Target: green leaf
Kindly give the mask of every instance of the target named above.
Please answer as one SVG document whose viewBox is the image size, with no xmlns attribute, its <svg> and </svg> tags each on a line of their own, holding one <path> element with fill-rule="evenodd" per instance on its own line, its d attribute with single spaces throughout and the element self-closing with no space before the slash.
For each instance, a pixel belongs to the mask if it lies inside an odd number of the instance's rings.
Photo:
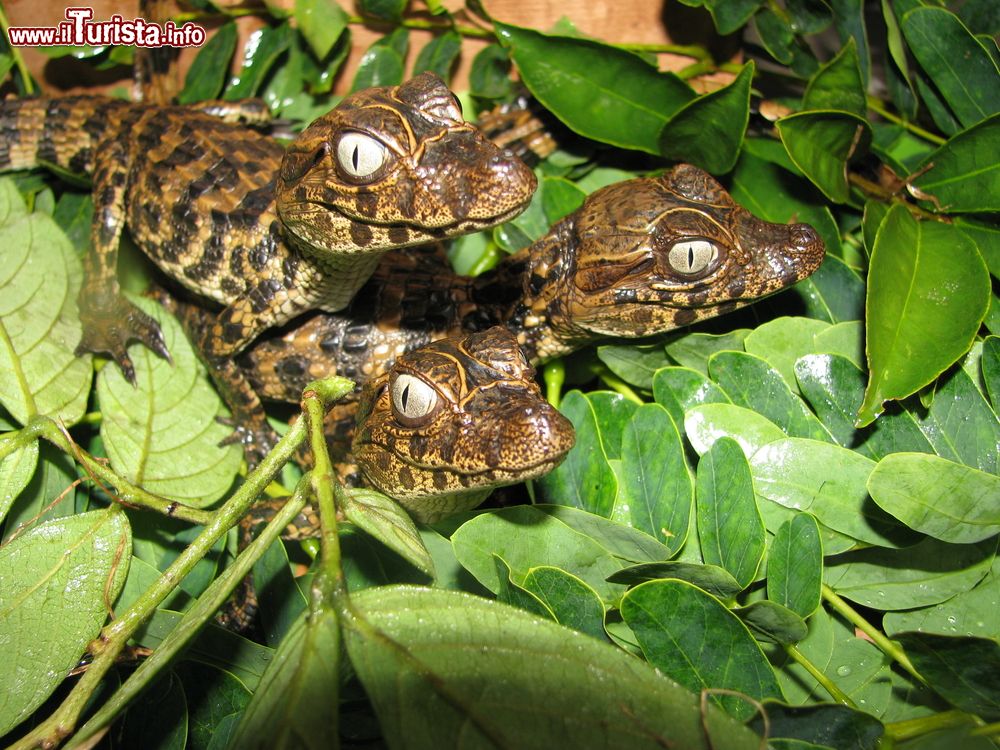
<svg viewBox="0 0 1000 750">
<path fill-rule="evenodd" d="M 822 577 L 822 559 L 823 553 L 819 529 L 816 519 L 807 513 L 799 513 L 780 527 L 769 547 L 767 563 L 767 594 L 769 599 L 788 608 L 804 618 L 809 617 L 820 605 Z"/>
<path fill-rule="evenodd" d="M 837 110 L 813 110 L 794 114 L 783 118 L 776 123 L 777 130 L 789 155 L 798 168 L 834 203 L 846 203 L 851 193 L 847 177 L 847 164 L 855 154 L 864 150 L 870 137 L 870 128 L 867 121 L 851 113 Z"/>
<path fill-rule="evenodd" d="M 864 9 L 864 0 L 831 0 L 830 4 L 833 15 L 833 21 L 836 28 L 841 42 L 845 43 L 848 38 L 853 38 L 856 47 L 858 60 L 864 85 L 869 79 L 869 73 L 871 66 L 871 55 L 868 42 Z"/>
<path fill-rule="evenodd" d="M 615 557 L 628 562 L 641 562 L 663 560 L 671 554 L 667 547 L 652 537 L 636 529 L 578 509 L 557 505 L 534 505 L 535 509 L 549 515 L 596 542 Z"/>
<path fill-rule="evenodd" d="M 669 343 L 665 346 L 665 350 L 669 356 L 682 366 L 699 372 L 704 375 L 708 375 L 708 362 L 712 355 L 719 351 L 744 351 L 744 341 L 751 329 L 737 329 L 728 333 L 716 335 L 703 333 L 688 333 Z"/>
<path fill-rule="evenodd" d="M 983 343 L 982 376 L 994 410 L 1000 409 L 1000 337 L 994 336 L 988 336 Z"/>
<path fill-rule="evenodd" d="M 721 34 L 731 34 L 745 25 L 763 3 L 763 0 L 680 0 L 686 5 L 694 7 L 705 7 L 711 14 L 717 30 Z"/>
<path fill-rule="evenodd" d="M 676 424 L 683 424 L 686 411 L 698 405 L 710 403 L 729 403 L 729 399 L 721 389 L 698 371 L 682 367 L 667 367 L 660 369 L 653 377 L 653 391 L 655 401 L 666 409 Z"/>
<path fill-rule="evenodd" d="M 453 30 L 448 30 L 423 47 L 417 57 L 411 72 L 411 77 L 427 71 L 435 73 L 445 81 L 449 81 L 452 67 L 461 49 L 461 36 Z"/>
<path fill-rule="evenodd" d="M 59 449 L 45 442 L 39 442 L 39 458 L 35 471 L 27 485 L 15 499 L 7 515 L 3 540 L 8 542 L 21 526 L 34 524 L 71 515 L 77 511 L 75 482 L 79 476 L 74 461 Z"/>
<path fill-rule="evenodd" d="M 515 581 L 510 568 L 502 558 L 494 554 L 494 563 L 496 568 L 499 587 L 497 593 L 497 601 L 519 608 L 543 618 L 555 621 L 556 617 L 550 607 L 545 604 L 539 596 L 520 585 Z M 603 614 L 603 605 L 600 606 Z"/>
<path fill-rule="evenodd" d="M 78 357 L 73 353 L 81 335 L 76 299 L 82 280 L 82 266 L 69 241 L 50 217 L 42 213 L 29 214 L 13 182 L 6 178 L 0 181 L 0 404 L 22 425 L 35 413 L 45 414 L 61 420 L 68 426 L 78 422 L 86 409 L 92 374 L 90 354 Z"/>
<path fill-rule="evenodd" d="M 624 345 L 604 345 L 597 347 L 598 358 L 615 374 L 630 384 L 651 391 L 654 373 L 670 363 L 661 345 L 654 344 L 644 345 L 626 344 Z"/>
<path fill-rule="evenodd" d="M 826 526 L 861 541 L 880 546 L 895 546 L 912 540 L 900 525 L 871 502 L 865 485 L 876 463 L 855 452 L 826 442 L 787 437 L 763 446 L 749 459 L 757 494 L 787 508 L 809 512 Z"/>
<path fill-rule="evenodd" d="M 882 611 L 908 609 L 936 604 L 969 590 L 988 572 L 996 550 L 996 540 L 987 540 L 974 545 L 955 545 L 927 538 L 913 546 L 897 550 L 873 548 L 845 553 L 825 569 L 825 582 L 841 596 Z"/>
<path fill-rule="evenodd" d="M 759 641 L 766 643 L 793 644 L 806 639 L 809 630 L 804 619 L 787 607 L 768 600 L 758 600 L 745 606 L 733 608 L 732 612 L 742 620 Z"/>
<path fill-rule="evenodd" d="M 608 578 L 609 582 L 620 583 L 633 586 L 647 581 L 665 579 L 676 579 L 685 581 L 706 591 L 719 599 L 732 599 L 745 588 L 726 570 L 718 566 L 676 561 L 663 561 L 659 562 L 642 563 L 625 568 L 613 574 Z"/>
<path fill-rule="evenodd" d="M 553 614 L 558 623 L 601 640 L 607 639 L 604 629 L 605 609 L 598 594 L 592 588 L 579 578 L 553 566 L 540 566 L 530 569 L 523 581 L 524 588 L 538 597 Z"/>
<path fill-rule="evenodd" d="M 618 481 L 608 461 L 602 444 L 600 428 L 596 421 L 593 408 L 586 396 L 577 391 L 567 393 L 560 406 L 560 410 L 573 424 L 576 434 L 576 442 L 564 461 L 553 471 L 535 482 L 546 502 L 574 507 L 607 517 L 611 515 L 618 492 Z"/>
<path fill-rule="evenodd" d="M 490 44 L 481 50 L 474 58 L 469 73 L 470 91 L 474 96 L 491 99 L 503 99 L 511 92 L 510 70 L 511 64 L 507 51 L 498 44 Z"/>
<path fill-rule="evenodd" d="M 256 96 L 276 61 L 290 46 L 293 32 L 287 22 L 277 27 L 266 27 L 255 33 L 254 43 L 247 44 L 240 73 L 231 81 L 223 96 L 226 101 L 235 101 Z"/>
<path fill-rule="evenodd" d="M 967 128 L 1000 111 L 1000 89 L 997 85 L 1000 73 L 995 62 L 985 47 L 961 22 L 954 14 L 942 8 L 915 8 L 903 16 L 901 26 L 911 52 L 931 79 L 963 126 Z"/>
<path fill-rule="evenodd" d="M 754 699 L 783 698 L 770 666 L 746 627 L 715 598 L 682 580 L 649 581 L 629 591 L 622 600 L 621 611 L 623 618 L 635 634 L 648 662 L 692 691 L 724 689 L 743 693 Z M 742 720 L 756 712 L 750 704 L 735 697 L 712 695 L 713 700 Z"/>
<path fill-rule="evenodd" d="M 832 441 L 830 434 L 776 371 L 763 360 L 750 354 L 724 351 L 713 355 L 709 363 L 709 374 L 727 394 L 735 405 L 752 409 L 781 427 L 787 435 L 828 441 Z"/>
<path fill-rule="evenodd" d="M 955 227 L 935 222 L 917 222 L 901 204 L 892 208 L 879 228 L 870 263 L 867 304 L 867 354 L 870 376 L 858 422 L 861 426 L 870 424 L 881 411 L 886 400 L 904 398 L 930 382 L 967 351 L 986 313 L 989 302 L 990 285 L 988 272 L 973 243 Z"/>
<path fill-rule="evenodd" d="M 992 276 L 1000 279 L 1000 226 L 977 221 L 962 217 L 957 217 L 954 224 L 975 242 L 980 253 L 987 265 Z"/>
<path fill-rule="evenodd" d="M 452 544 L 459 562 L 489 590 L 496 592 L 499 584 L 493 556 L 498 556 L 508 564 L 514 582 L 520 582 L 532 568 L 542 565 L 550 565 L 577 576 L 590 585 L 605 602 L 616 602 L 623 590 L 621 586 L 606 583 L 606 577 L 623 567 L 623 563 L 594 540 L 574 530 L 561 521 L 530 506 L 516 506 L 479 515 L 462 525 L 452 536 Z"/>
<path fill-rule="evenodd" d="M 167 362 L 140 344 L 132 344 L 129 352 L 135 366 L 137 386 L 132 386 L 117 367 L 105 367 L 98 378 L 97 391 L 102 413 L 101 434 L 112 467 L 131 481 L 153 493 L 179 500 L 195 507 L 205 507 L 221 497 L 230 486 L 238 470 L 241 458 L 238 445 L 218 446 L 230 430 L 216 420 L 224 414 L 224 407 L 176 320 L 166 314 L 160 306 L 148 299 L 132 298 L 134 304 L 152 316 L 160 325 L 174 364 Z"/>
<path fill-rule="evenodd" d="M 661 73 L 630 52 L 589 39 L 549 36 L 530 30 L 496 22 L 494 26 L 501 43 L 508 48 L 524 83 L 539 102 L 575 132 L 592 139 L 622 147 L 659 154 L 659 133 L 672 115 L 695 96 L 689 86 L 673 74 Z"/>
<path fill-rule="evenodd" d="M 408 3 L 408 0 L 362 0 L 359 4 L 361 12 L 365 15 L 372 16 L 390 21 L 396 22 L 400 21 Z"/>
<path fill-rule="evenodd" d="M 157 750 L 184 750 L 187 740 L 189 716 L 183 688 L 180 680 L 172 671 L 168 671 L 164 676 L 153 683 L 129 708 L 124 718 L 117 738 L 123 747 L 145 747 Z"/>
<path fill-rule="evenodd" d="M 352 92 L 372 87 L 399 85 L 404 80 L 404 68 L 405 52 L 400 52 L 398 48 L 408 43 L 408 31 L 401 26 L 396 32 L 373 43 L 360 59 L 351 88 Z"/>
<path fill-rule="evenodd" d="M 333 47 L 346 27 L 349 16 L 335 0 L 295 0 L 294 15 L 299 29 L 318 59 L 323 60 Z"/>
<path fill-rule="evenodd" d="M 542 205 L 545 217 L 549 224 L 554 224 L 580 207 L 583 203 L 587 194 L 573 182 L 561 177 L 543 177 Z"/>
<path fill-rule="evenodd" d="M 911 630 L 957 636 L 965 635 L 1000 638 L 1000 625 L 996 617 L 997 606 L 1000 601 L 1000 576 L 994 570 L 985 580 L 969 591 L 959 594 L 940 604 L 918 610 L 887 613 L 883 620 L 883 627 L 889 636 L 902 631 Z"/>
<path fill-rule="evenodd" d="M 184 87 L 177 96 L 178 103 L 183 105 L 217 98 L 223 90 L 236 46 L 237 38 L 236 23 L 231 21 L 222 25 L 208 40 L 198 53 L 187 72 Z"/>
<path fill-rule="evenodd" d="M 0 733 L 5 734 L 35 710 L 66 677 L 77 664 L 88 643 L 96 637 L 107 616 L 106 601 L 113 601 L 125 581 L 131 552 L 131 534 L 125 514 L 118 508 L 76 515 L 35 526 L 0 549 L 0 577 L 5 583 L 0 589 L 0 642 L 8 656 L 0 665 L 0 683 L 6 687 L 0 694 Z"/>
<path fill-rule="evenodd" d="M 657 404 L 643 404 L 635 411 L 624 430 L 621 449 L 622 466 L 619 503 L 626 506 L 630 525 L 664 542 L 672 554 L 678 551 L 687 538 L 694 488 L 685 462 L 684 449 L 677 427 L 666 410 Z"/>
<path fill-rule="evenodd" d="M 705 454 L 717 440 L 723 437 L 731 437 L 737 441 L 746 455 L 751 456 L 764 445 L 785 438 L 786 434 L 781 428 L 757 412 L 746 408 L 729 404 L 718 403 L 697 406 L 689 410 L 685 416 L 685 434 L 699 456 Z"/>
<path fill-rule="evenodd" d="M 918 424 L 938 455 L 994 475 L 1000 472 L 1000 423 L 997 416 L 967 372 L 957 367 L 938 386 L 926 416 L 919 419 Z"/>
<path fill-rule="evenodd" d="M 755 66 L 752 61 L 745 65 L 732 83 L 720 89 L 701 96 L 689 102 L 674 114 L 659 135 L 660 152 L 665 158 L 690 162 L 711 173 L 720 174 L 730 171 L 738 158 L 749 118 L 749 97 Z"/>
<path fill-rule="evenodd" d="M 16 499 L 29 483 L 35 472 L 38 460 L 39 445 L 37 440 L 32 440 L 15 450 L 0 461 L 0 522 L 4 519 Z"/>
<path fill-rule="evenodd" d="M 754 580 L 765 550 L 765 528 L 757 509 L 749 467 L 739 444 L 730 438 L 721 438 L 702 456 L 697 468 L 696 495 L 697 527 L 702 556 L 705 562 L 725 568 L 744 587 Z"/>
<path fill-rule="evenodd" d="M 876 750 L 884 733 L 883 724 L 873 716 L 861 710 L 834 704 L 799 706 L 789 706 L 767 701 L 764 708 L 767 717 L 768 735 L 772 743 L 778 746 L 776 741 L 786 738 L 798 740 L 803 743 L 812 743 L 804 747 L 836 748 L 840 750 Z M 763 725 L 758 715 L 749 724 L 759 731 Z M 801 745 L 791 745 L 793 749 Z"/>
<path fill-rule="evenodd" d="M 914 171 L 915 177 L 912 182 L 922 193 L 935 197 L 939 209 L 959 213 L 1000 210 L 1000 128 L 1000 116 L 992 116 L 975 126 L 959 133 L 923 160 Z"/>
<path fill-rule="evenodd" d="M 770 8 L 764 7 L 754 17 L 754 23 L 763 45 L 770 55 L 777 61 L 785 65 L 791 64 L 794 56 L 792 47 L 795 41 L 794 31 L 789 23 Z"/>
<path fill-rule="evenodd" d="M 340 681 L 340 635 L 337 618 L 333 610 L 324 608 L 311 615 L 303 613 L 283 639 L 230 740 L 229 747 L 308 748 L 323 748 L 335 746 L 339 740 L 338 727 L 338 712 L 329 708 L 336 705 Z"/>
<path fill-rule="evenodd" d="M 639 405 L 618 393 L 610 391 L 591 391 L 585 395 L 593 409 L 597 424 L 600 425 L 602 443 L 609 462 L 622 459 L 622 439 L 625 427 L 635 412 Z"/>
<path fill-rule="evenodd" d="M 881 460 L 867 481 L 869 492 L 879 506 L 911 528 L 943 541 L 955 543 L 974 543 L 1000 533 L 1000 477 L 934 456 L 918 453 L 894 453 Z"/>
<path fill-rule="evenodd" d="M 850 38 L 833 59 L 821 67 L 809 82 L 803 99 L 803 110 L 840 110 L 865 118 L 867 114 L 867 107 L 864 84 L 854 38 Z"/>
<path fill-rule="evenodd" d="M 962 710 L 990 721 L 1000 719 L 1000 645 L 995 640 L 969 637 L 959 638 L 934 634 L 912 632 L 902 633 L 897 636 L 917 670 L 927 679 L 929 685 L 950 703 Z"/>
<path fill-rule="evenodd" d="M 864 374 L 856 364 L 842 356 L 823 354 L 802 357 L 796 364 L 796 372 L 801 390 L 821 420 L 842 447 L 851 448 L 864 456 L 876 461 L 893 452 L 906 451 L 933 453 L 934 448 L 910 412 L 898 408 L 882 414 L 876 422 L 864 428 L 855 429 L 854 420 L 863 400 L 864 386 Z"/>
<path fill-rule="evenodd" d="M 78 253 L 83 254 L 88 249 L 93 215 L 93 202 L 90 193 L 65 192 L 59 197 L 53 214 L 53 218 L 66 235 Z"/>
<path fill-rule="evenodd" d="M 524 748 L 571 747 L 608 748 L 625 746 L 637 750 L 674 746 L 692 750 L 716 747 L 757 749 L 760 739 L 713 707 L 701 707 L 698 697 L 660 675 L 648 665 L 614 647 L 513 608 L 465 594 L 408 587 L 370 589 L 351 598 L 366 625 L 349 623 L 344 635 L 348 655 L 377 713 L 383 737 L 393 747 L 499 746 Z"/>
<path fill-rule="evenodd" d="M 188 747 L 193 749 L 200 748 L 212 749 L 211 745 L 217 733 L 226 730 L 223 722 L 237 715 L 245 709 L 251 698 L 249 690 L 234 676 L 225 671 L 193 661 L 182 661 L 174 667 L 174 672 L 181 680 L 189 710 Z"/>
<path fill-rule="evenodd" d="M 865 285 L 858 274 L 837 257 L 828 254 L 819 268 L 808 278 L 798 283 L 788 294 L 796 293 L 803 299 L 806 308 L 805 312 L 812 317 L 833 323 L 857 320 L 863 316 L 865 292 Z"/>
<path fill-rule="evenodd" d="M 362 488 L 352 488 L 342 495 L 343 510 L 348 520 L 374 537 L 404 558 L 424 573 L 433 578 L 435 573 L 433 562 L 412 519 L 394 500 L 374 490 Z"/>
<path fill-rule="evenodd" d="M 830 323 L 812 318 L 785 316 L 761 324 L 748 335 L 744 342 L 747 353 L 752 354 L 764 360 L 780 373 L 785 382 L 793 389 L 797 389 L 797 381 L 795 373 L 795 363 L 801 357 L 815 351 L 815 336 L 829 328 Z"/>
</svg>

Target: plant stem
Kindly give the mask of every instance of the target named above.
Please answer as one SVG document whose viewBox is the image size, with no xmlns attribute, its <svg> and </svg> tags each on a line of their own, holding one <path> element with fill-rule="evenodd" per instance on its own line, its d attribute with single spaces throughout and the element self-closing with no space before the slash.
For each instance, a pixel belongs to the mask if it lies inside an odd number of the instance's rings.
<svg viewBox="0 0 1000 750">
<path fill-rule="evenodd" d="M 785 651 L 793 660 L 804 668 L 831 696 L 835 701 L 856 709 L 856 705 L 851 698 L 838 687 L 803 654 L 798 650 L 796 646 L 790 644 L 785 646 Z"/>
<path fill-rule="evenodd" d="M 562 390 L 565 379 L 565 363 L 563 359 L 559 358 L 551 361 L 545 364 L 542 371 L 544 381 L 546 389 L 545 398 L 553 407 L 558 408 L 561 402 Z"/>
<path fill-rule="evenodd" d="M 29 71 L 20 52 L 19 48 L 10 45 L 10 53 L 21 76 L 23 83 L 25 94 L 31 96 L 34 92 L 34 85 Z M 9 37 L 8 33 L 9 23 L 2 5 L 0 5 L 0 32 Z"/>
<path fill-rule="evenodd" d="M 973 716 L 958 710 L 949 710 L 910 720 L 889 723 L 885 724 L 885 734 L 895 742 L 900 742 L 930 733 L 942 729 L 976 723 Z M 977 734 L 986 727 L 981 727 L 972 731 Z"/>
<path fill-rule="evenodd" d="M 306 504 L 310 475 L 303 476 L 290 499 L 269 522 L 259 536 L 242 551 L 231 566 L 210 585 L 174 628 L 153 652 L 98 711 L 74 736 L 68 747 L 88 745 L 87 741 L 110 724 L 119 713 L 159 674 L 166 664 L 198 633 L 250 571 L 253 565 L 279 536 Z"/>
<path fill-rule="evenodd" d="M 89 646 L 94 658 L 89 667 L 59 707 L 52 715 L 8 750 L 24 750 L 39 746 L 52 746 L 71 734 L 88 702 L 132 635 L 155 611 L 158 606 L 231 527 L 235 525 L 304 440 L 306 434 L 304 420 L 298 420 L 226 503 L 212 515 L 212 520 L 151 586 L 117 619 L 107 625 Z"/>
<path fill-rule="evenodd" d="M 970 731 L 970 735 L 975 736 L 992 736 L 1000 738 L 1000 722 L 994 722 L 994 723 L 982 725 Z"/>
<path fill-rule="evenodd" d="M 871 96 L 867 97 L 867 107 L 885 119 L 901 126 L 915 135 L 937 145 L 941 145 L 945 143 L 947 139 L 930 132 L 904 119 L 888 110 L 881 101 L 874 97 Z"/>
<path fill-rule="evenodd" d="M 93 480 L 114 490 L 115 495 L 112 499 L 126 506 L 143 508 L 191 523 L 205 525 L 213 519 L 214 513 L 189 507 L 178 502 L 169 500 L 151 493 L 129 482 L 105 464 L 99 461 L 74 443 L 62 429 L 50 417 L 36 415 L 22 431 L 22 433 L 30 429 L 34 434 L 45 438 L 76 460 Z"/>
<path fill-rule="evenodd" d="M 903 650 L 889 639 L 886 635 L 873 626 L 825 583 L 822 587 L 822 596 L 836 612 L 840 614 L 869 637 L 876 646 L 922 684 L 927 685 L 926 680 L 915 668 Z"/>
</svg>

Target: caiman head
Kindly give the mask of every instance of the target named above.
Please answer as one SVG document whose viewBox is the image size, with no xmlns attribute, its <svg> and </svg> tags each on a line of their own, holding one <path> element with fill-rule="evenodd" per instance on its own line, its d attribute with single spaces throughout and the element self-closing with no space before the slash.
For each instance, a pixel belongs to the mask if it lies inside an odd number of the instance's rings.
<svg viewBox="0 0 1000 750">
<path fill-rule="evenodd" d="M 362 391 L 352 452 L 368 481 L 382 492 L 394 497 L 418 520 L 432 521 L 479 504 L 493 488 L 541 476 L 559 464 L 576 440 L 571 423 L 543 399 L 531 368 L 512 333 L 499 326 L 483 332 L 443 339 L 400 356 L 388 372 L 368 382 Z"/>
<path fill-rule="evenodd" d="M 561 339 L 592 341 L 596 335 L 639 337 L 663 332 L 736 309 L 806 278 L 818 268 L 824 257 L 824 244 L 814 229 L 806 224 L 776 224 L 759 219 L 737 203 L 708 173 L 682 163 L 660 177 L 635 179 L 612 185 L 592 193 L 577 212 L 553 229 L 558 240 L 547 252 L 538 254 L 540 267 L 534 274 L 535 279 L 550 278 L 551 283 L 539 284 L 538 299 L 529 305 L 538 318 L 545 317 Z"/>
<path fill-rule="evenodd" d="M 372 88 L 348 95 L 330 112 L 313 122 L 289 147 L 283 159 L 277 186 L 277 207 L 285 227 L 309 248 L 336 254 L 386 250 L 474 232 L 508 220 L 526 207 L 536 187 L 535 175 L 518 158 L 488 141 L 475 127 L 464 120 L 457 100 L 438 76 L 426 72 L 399 86 Z"/>
</svg>

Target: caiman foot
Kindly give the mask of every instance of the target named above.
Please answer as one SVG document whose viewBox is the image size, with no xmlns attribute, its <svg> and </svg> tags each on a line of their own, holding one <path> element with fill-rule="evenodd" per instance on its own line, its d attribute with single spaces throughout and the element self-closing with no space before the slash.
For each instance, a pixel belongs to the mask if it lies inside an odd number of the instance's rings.
<svg viewBox="0 0 1000 750">
<path fill-rule="evenodd" d="M 78 356 L 87 353 L 106 353 L 119 365 L 125 378 L 135 387 L 136 381 L 134 366 L 127 352 L 127 345 L 136 340 L 167 361 L 172 363 L 160 326 L 154 319 L 123 298 L 118 296 L 109 299 L 105 298 L 98 300 L 91 297 L 81 300 L 80 313 L 83 330 L 83 335 L 75 351 Z"/>
<path fill-rule="evenodd" d="M 269 425 L 264 417 L 260 416 L 242 420 L 237 417 L 218 417 L 216 421 L 233 428 L 233 432 L 220 442 L 220 446 L 235 444 L 240 444 L 243 449 L 245 459 L 249 469 L 254 469 L 274 447 L 280 438 L 277 432 Z"/>
</svg>

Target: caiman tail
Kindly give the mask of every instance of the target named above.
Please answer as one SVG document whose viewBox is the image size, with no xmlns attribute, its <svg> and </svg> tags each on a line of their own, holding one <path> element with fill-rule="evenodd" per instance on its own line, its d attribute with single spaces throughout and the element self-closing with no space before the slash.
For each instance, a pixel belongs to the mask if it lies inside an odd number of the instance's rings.
<svg viewBox="0 0 1000 750">
<path fill-rule="evenodd" d="M 0 102 L 0 171 L 24 169 L 42 165 L 54 165 L 76 175 L 92 174 L 95 145 L 107 126 L 109 111 L 130 106 L 128 102 L 101 97 L 75 96 L 52 99 L 10 99 Z"/>
</svg>

